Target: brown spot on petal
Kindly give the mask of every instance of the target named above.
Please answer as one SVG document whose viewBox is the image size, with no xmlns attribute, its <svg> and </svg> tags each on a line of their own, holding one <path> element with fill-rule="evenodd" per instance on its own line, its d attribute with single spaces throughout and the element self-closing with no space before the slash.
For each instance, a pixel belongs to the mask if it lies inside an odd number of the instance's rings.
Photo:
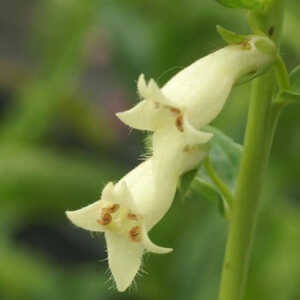
<svg viewBox="0 0 300 300">
<path fill-rule="evenodd" d="M 115 213 L 120 207 L 120 205 L 115 203 L 116 204 L 111 205 L 113 206 L 102 208 L 102 212 L 105 213 L 110 213 L 108 214 Z"/>
<path fill-rule="evenodd" d="M 179 114 L 181 113 L 180 109 L 170 106 L 168 106 L 168 108 L 172 113 Z"/>
<path fill-rule="evenodd" d="M 132 220 L 137 221 L 138 218 L 136 214 L 130 213 L 129 212 L 127 216 L 128 218 L 128 219 Z"/>
<path fill-rule="evenodd" d="M 129 238 L 132 240 L 130 241 L 136 242 L 140 242 L 141 240 L 141 230 L 139 226 L 136 226 L 132 228 L 129 232 Z"/>
<path fill-rule="evenodd" d="M 183 116 L 181 115 L 177 117 L 175 123 L 177 128 L 180 132 L 184 132 L 183 123 Z"/>
<path fill-rule="evenodd" d="M 113 204 L 111 208 L 110 209 L 111 213 L 115 213 L 120 207 L 120 205 L 118 204 Z"/>
<path fill-rule="evenodd" d="M 104 213 L 101 218 L 102 219 L 98 219 L 97 222 L 100 225 L 105 225 L 103 226 L 110 224 L 112 220 L 112 216 L 108 213 Z"/>
</svg>

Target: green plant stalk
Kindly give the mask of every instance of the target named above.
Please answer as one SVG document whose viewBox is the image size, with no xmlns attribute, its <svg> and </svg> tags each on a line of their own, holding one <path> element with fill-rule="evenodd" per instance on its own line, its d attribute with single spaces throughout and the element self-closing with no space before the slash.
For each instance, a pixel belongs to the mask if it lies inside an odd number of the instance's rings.
<svg viewBox="0 0 300 300">
<path fill-rule="evenodd" d="M 219 300 L 243 300 L 246 280 L 248 271 L 249 261 L 251 251 L 254 237 L 261 189 L 276 126 L 280 111 L 272 108 L 272 98 L 275 82 L 274 72 L 270 71 L 253 82 L 244 147 L 244 151 L 239 172 L 235 200 L 233 207 L 232 215 L 225 255 L 219 296 Z M 284 0 L 274 0 L 269 12 L 270 18 L 268 18 L 268 14 L 259 17 L 259 24 L 262 24 L 261 29 L 267 33 L 271 25 L 276 32 L 273 38 L 278 46 L 283 14 Z"/>
<path fill-rule="evenodd" d="M 228 214 L 227 217 L 229 217 L 230 213 L 231 208 L 234 201 L 234 198 L 231 192 L 228 187 L 217 174 L 214 169 L 211 162 L 210 158 L 208 157 L 205 161 L 204 165 L 206 169 L 209 176 L 214 183 L 218 188 L 221 193 L 224 197 L 227 203 L 227 208 L 228 206 L 229 211 L 225 212 Z"/>
<path fill-rule="evenodd" d="M 220 300 L 241 300 L 242 296 L 248 268 L 248 261 L 254 233 L 258 206 L 258 201 L 262 183 L 267 157 L 265 149 L 266 132 L 268 128 L 268 117 L 270 109 L 273 78 L 272 74 L 269 73 L 258 79 L 253 84 L 253 92 L 249 110 L 247 130 L 243 156 L 241 164 L 241 169 L 238 180 L 236 196 L 236 201 L 233 206 L 231 222 L 224 263 L 220 294 Z M 265 90 L 268 86 L 269 90 Z"/>
</svg>

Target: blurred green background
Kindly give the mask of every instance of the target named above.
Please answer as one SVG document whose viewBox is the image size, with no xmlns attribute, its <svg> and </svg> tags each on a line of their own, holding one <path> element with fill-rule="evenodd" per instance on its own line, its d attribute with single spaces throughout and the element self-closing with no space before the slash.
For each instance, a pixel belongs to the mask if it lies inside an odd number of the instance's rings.
<svg viewBox="0 0 300 300">
<path fill-rule="evenodd" d="M 180 69 L 202 56 L 225 45 L 215 30 L 216 23 L 245 34 L 249 32 L 242 11 L 223 8 L 212 0 L 158 1 L 136 0 L 26 0 L 5 0 L 1 2 L 0 19 L 0 253 L 0 299 L 56 300 L 69 299 L 110 300 L 117 299 L 156 300 L 175 299 L 216 300 L 226 236 L 227 224 L 218 213 L 217 204 L 200 197 L 196 190 L 190 192 L 184 201 L 176 201 L 167 215 L 151 234 L 155 242 L 176 249 L 173 253 L 163 256 L 146 254 L 143 266 L 144 273 L 136 279 L 136 284 L 126 293 L 118 294 L 113 286 L 107 266 L 104 239 L 74 227 L 65 217 L 64 211 L 82 207 L 98 199 L 105 182 L 119 178 L 137 164 L 143 150 L 143 134 L 127 128 L 113 115 L 137 103 L 136 80 L 141 72 L 156 79 L 161 85 Z M 300 105 L 287 107 L 282 116 L 276 136 L 265 187 L 247 290 L 247 300 L 300 300 Z M 245 126 L 249 92 L 249 85 L 235 87 L 221 116 L 213 124 L 241 144 Z M 300 9 L 298 0 L 289 0 L 284 28 L 282 53 L 290 70 L 300 63 Z"/>
</svg>

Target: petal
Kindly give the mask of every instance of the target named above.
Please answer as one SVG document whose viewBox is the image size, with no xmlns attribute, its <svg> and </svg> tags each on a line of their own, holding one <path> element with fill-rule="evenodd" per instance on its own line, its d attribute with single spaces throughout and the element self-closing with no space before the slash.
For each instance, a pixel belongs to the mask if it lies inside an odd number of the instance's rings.
<svg viewBox="0 0 300 300">
<path fill-rule="evenodd" d="M 150 99 L 159 103 L 162 105 L 167 105 L 172 106 L 172 102 L 163 94 L 161 90 L 157 84 L 154 79 L 150 79 L 148 86 L 148 91 L 149 89 L 148 95 L 148 99 Z"/>
<path fill-rule="evenodd" d="M 213 136 L 213 134 L 211 133 L 200 131 L 191 125 L 191 124 L 186 117 L 184 120 L 184 125 L 185 139 L 187 144 L 193 146 L 193 145 L 206 144 Z"/>
<path fill-rule="evenodd" d="M 138 80 L 137 87 L 138 85 L 138 92 L 141 98 L 145 99 L 139 103 L 131 109 L 126 111 L 115 114 L 122 122 L 131 127 L 140 130 L 155 131 L 159 125 L 167 121 L 168 123 L 169 117 L 175 117 L 171 112 L 172 108 L 177 111 L 181 110 L 177 107 L 175 107 L 171 101 L 164 95 L 159 87 L 155 81 L 151 78 L 147 86 L 143 73 L 141 74 Z"/>
<path fill-rule="evenodd" d="M 158 85 L 155 81 L 154 79 L 150 79 L 148 85 L 147 84 L 145 80 L 144 74 L 140 74 L 137 85 L 138 89 L 138 94 L 139 92 L 140 97 L 146 100 L 150 100 L 150 99 L 158 103 L 166 105 L 172 105 L 171 101 L 168 99 L 166 97 L 162 92 Z"/>
<path fill-rule="evenodd" d="M 109 201 L 112 201 L 113 196 L 114 184 L 111 182 L 110 182 L 103 188 L 101 198 L 103 200 Z"/>
<path fill-rule="evenodd" d="M 101 214 L 100 200 L 98 200 L 98 201 L 88 206 L 87 206 L 75 211 L 66 211 L 67 216 L 73 224 L 81 228 L 91 231 L 103 232 L 104 231 L 104 227 L 98 224 L 97 221 L 100 218 Z"/>
<path fill-rule="evenodd" d="M 167 248 L 159 246 L 153 243 L 150 239 L 145 228 L 143 228 L 142 237 L 144 246 L 147 251 L 159 254 L 166 254 L 171 252 L 174 250 L 171 248 Z"/>
<path fill-rule="evenodd" d="M 108 231 L 105 234 L 107 246 L 108 258 L 109 267 L 111 271 L 117 287 L 118 291 L 123 292 L 129 287 L 137 273 L 141 265 L 144 248 L 141 243 L 137 243 L 130 241 L 128 237 Z"/>
<path fill-rule="evenodd" d="M 136 210 L 136 206 L 134 202 L 133 198 L 127 184 L 125 180 L 120 180 L 116 186 L 115 189 L 114 193 L 115 197 L 115 202 L 125 206 L 130 209 L 130 210 L 135 212 Z"/>
<path fill-rule="evenodd" d="M 116 116 L 125 124 L 135 129 L 141 130 L 154 131 L 155 129 L 155 124 L 157 111 L 155 110 L 154 103 L 148 102 L 150 101 L 143 100 L 131 109 L 123 112 L 117 113 Z"/>
<path fill-rule="evenodd" d="M 139 79 L 138 77 L 137 88 L 138 92 L 141 98 L 147 98 L 147 90 L 148 92 L 147 85 L 145 79 L 145 78 L 144 74 L 140 74 Z"/>
</svg>

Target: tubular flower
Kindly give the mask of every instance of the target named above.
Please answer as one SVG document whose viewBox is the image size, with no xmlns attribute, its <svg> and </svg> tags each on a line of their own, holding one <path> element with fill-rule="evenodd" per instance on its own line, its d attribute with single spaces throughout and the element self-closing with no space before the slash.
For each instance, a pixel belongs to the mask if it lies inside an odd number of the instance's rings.
<svg viewBox="0 0 300 300">
<path fill-rule="evenodd" d="M 152 78 L 147 85 L 143 73 L 138 79 L 138 93 L 143 100 L 130 110 L 116 114 L 121 121 L 133 128 L 141 130 L 153 131 L 153 155 L 166 158 L 158 160 L 167 163 L 171 161 L 176 162 L 181 161 L 180 168 L 193 168 L 197 162 L 197 152 L 191 151 L 188 159 L 183 154 L 195 149 L 195 145 L 206 144 L 213 135 L 200 129 L 215 119 L 222 109 L 233 85 L 243 77 L 248 75 L 261 73 L 265 69 L 272 64 L 275 59 L 275 46 L 269 39 L 261 36 L 252 36 L 246 41 L 240 44 L 228 46 L 200 59 L 178 73 L 172 78 L 160 89 Z M 261 48 L 269 48 L 266 52 Z"/>
<path fill-rule="evenodd" d="M 162 169 L 159 176 L 156 176 L 152 157 L 138 166 L 130 172 L 116 184 L 108 183 L 103 190 L 100 200 L 88 206 L 76 211 L 66 212 L 67 216 L 75 225 L 87 230 L 99 232 L 105 232 L 105 236 L 107 245 L 109 266 L 119 291 L 124 291 L 131 283 L 140 267 L 144 250 L 161 254 L 171 252 L 173 249 L 160 247 L 151 242 L 147 233 L 164 215 L 168 210 L 173 200 L 176 190 L 177 182 L 180 174 L 173 172 L 166 174 Z M 164 178 L 164 185 L 161 184 L 161 178 Z"/>
<path fill-rule="evenodd" d="M 233 85 L 242 77 L 254 72 L 259 73 L 273 62 L 274 56 L 268 51 L 263 51 L 262 47 L 257 47 L 258 43 L 267 43 L 269 48 L 273 46 L 267 38 L 254 36 L 246 42 L 241 44 L 228 46 L 197 61 L 177 74 L 160 89 L 152 78 L 147 84 L 142 74 L 138 81 L 138 91 L 142 101 L 133 108 L 128 111 L 116 114 L 124 123 L 136 129 L 145 130 L 154 132 L 152 139 L 153 155 L 130 172 L 115 184 L 109 182 L 102 191 L 101 199 L 90 205 L 79 210 L 66 212 L 69 219 L 77 226 L 90 231 L 104 232 L 107 245 L 109 266 L 119 291 L 124 291 L 130 285 L 141 265 L 143 253 L 147 251 L 161 254 L 169 252 L 173 249 L 158 246 L 151 242 L 148 233 L 161 219 L 166 213 L 170 207 L 174 198 L 179 177 L 186 171 L 196 168 L 205 157 L 207 153 L 207 144 L 213 134 L 200 130 L 206 125 L 210 123 L 221 111 Z"/>
</svg>

